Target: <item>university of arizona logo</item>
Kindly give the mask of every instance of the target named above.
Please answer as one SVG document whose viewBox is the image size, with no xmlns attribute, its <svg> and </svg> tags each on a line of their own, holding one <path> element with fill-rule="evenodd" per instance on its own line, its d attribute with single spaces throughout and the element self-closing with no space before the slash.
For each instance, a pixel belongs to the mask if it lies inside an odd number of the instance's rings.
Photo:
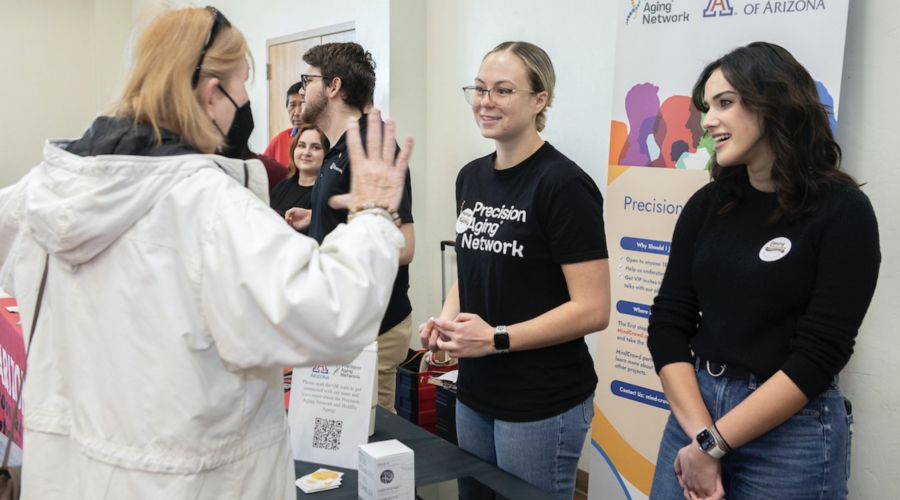
<svg viewBox="0 0 900 500">
<path fill-rule="evenodd" d="M 733 15 L 733 9 L 730 4 L 730 0 L 708 0 L 708 4 L 703 13 L 703 17 L 729 16 Z"/>
<path fill-rule="evenodd" d="M 324 365 L 317 365 L 313 368 L 312 372 L 315 373 L 325 374 L 329 374 L 328 366 Z"/>
<path fill-rule="evenodd" d="M 630 19 L 635 16 L 639 9 L 641 4 L 640 0 L 634 1 L 636 0 L 631 0 L 631 3 L 632 7 L 628 14 L 626 18 L 626 25 L 630 24 Z"/>
</svg>

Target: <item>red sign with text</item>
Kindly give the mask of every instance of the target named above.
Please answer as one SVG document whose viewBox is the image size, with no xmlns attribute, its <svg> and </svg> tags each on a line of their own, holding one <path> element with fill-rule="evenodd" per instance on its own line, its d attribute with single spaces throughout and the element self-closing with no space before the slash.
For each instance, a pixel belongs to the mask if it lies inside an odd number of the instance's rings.
<svg viewBox="0 0 900 500">
<path fill-rule="evenodd" d="M 18 392 L 25 366 L 25 350 L 19 313 L 9 312 L 8 308 L 16 307 L 15 299 L 0 299 L 0 382 L 0 432 L 9 438 L 13 407 L 17 407 L 19 400 Z M 23 416 L 20 409 L 14 433 L 14 441 L 18 446 L 22 447 Z"/>
</svg>

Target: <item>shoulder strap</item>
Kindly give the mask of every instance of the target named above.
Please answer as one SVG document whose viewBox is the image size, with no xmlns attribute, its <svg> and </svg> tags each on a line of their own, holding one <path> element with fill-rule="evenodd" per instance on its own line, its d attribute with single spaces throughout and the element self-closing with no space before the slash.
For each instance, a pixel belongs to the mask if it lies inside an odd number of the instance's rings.
<svg viewBox="0 0 900 500">
<path fill-rule="evenodd" d="M 18 422 L 19 404 L 21 400 L 21 394 L 27 370 L 28 364 L 27 360 L 30 353 L 30 346 L 33 340 L 35 333 L 47 279 L 49 263 L 49 252 L 46 257 L 44 270 L 38 294 L 36 301 L 35 310 L 28 341 L 26 348 L 26 360 L 22 375 L 19 383 L 17 395 L 18 399 L 17 403 L 14 407 L 12 413 L 11 425 L 9 427 L 11 433 L 7 437 L 7 443 L 1 468 L 6 470 L 13 440 L 13 434 Z"/>
</svg>

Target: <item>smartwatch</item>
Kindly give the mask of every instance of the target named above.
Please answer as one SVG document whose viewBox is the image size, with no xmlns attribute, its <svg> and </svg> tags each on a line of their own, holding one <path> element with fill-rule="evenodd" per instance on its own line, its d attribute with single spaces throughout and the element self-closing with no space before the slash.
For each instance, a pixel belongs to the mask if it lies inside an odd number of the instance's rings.
<svg viewBox="0 0 900 500">
<path fill-rule="evenodd" d="M 499 354 L 508 354 L 510 345 L 509 336 L 506 330 L 506 325 L 501 325 L 496 327 L 494 337 L 494 346 L 498 353 Z"/>
<path fill-rule="evenodd" d="M 716 430 L 715 425 L 704 429 L 696 435 L 696 440 L 701 450 L 710 456 L 715 459 L 720 459 L 731 450 Z"/>
</svg>

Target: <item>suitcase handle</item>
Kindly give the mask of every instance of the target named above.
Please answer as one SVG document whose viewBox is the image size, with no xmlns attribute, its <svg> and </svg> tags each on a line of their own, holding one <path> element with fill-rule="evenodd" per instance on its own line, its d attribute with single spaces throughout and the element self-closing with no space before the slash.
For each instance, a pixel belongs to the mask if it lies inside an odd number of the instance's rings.
<svg viewBox="0 0 900 500">
<path fill-rule="evenodd" d="M 446 299 L 446 286 L 445 277 L 444 256 L 445 248 L 448 246 L 455 248 L 455 242 L 452 240 L 444 240 L 440 241 L 441 257 L 441 282 L 442 294 L 441 307 L 443 308 L 444 303 Z"/>
</svg>

